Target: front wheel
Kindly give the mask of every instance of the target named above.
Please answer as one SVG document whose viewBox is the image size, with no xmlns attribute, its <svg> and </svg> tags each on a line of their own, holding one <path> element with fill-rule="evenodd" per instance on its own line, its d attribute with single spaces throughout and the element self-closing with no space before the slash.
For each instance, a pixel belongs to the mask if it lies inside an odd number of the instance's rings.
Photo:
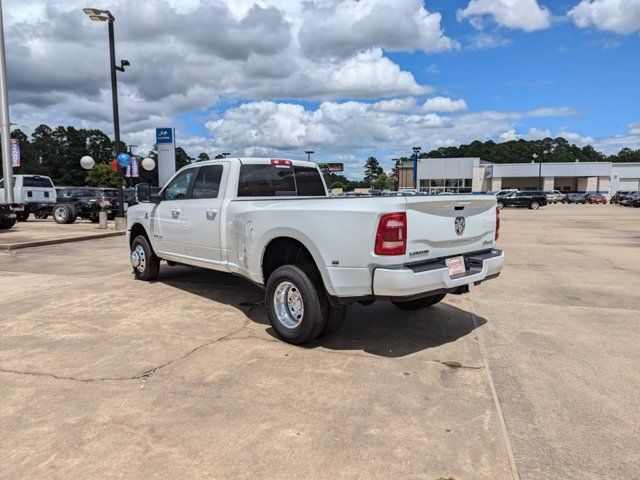
<svg viewBox="0 0 640 480">
<path fill-rule="evenodd" d="M 501 210 L 502 209 L 504 208 L 504 203 L 500 201 L 498 201 L 497 204 L 497 208 Z"/>
<path fill-rule="evenodd" d="M 391 303 L 398 308 L 402 310 L 412 311 L 417 310 L 423 308 L 429 307 L 438 303 L 445 298 L 446 294 L 440 294 L 436 295 L 430 296 L 414 300 L 401 302 L 399 301 L 392 301 Z"/>
<path fill-rule="evenodd" d="M 15 224 L 17 220 L 16 218 L 0 217 L 0 230 L 3 230 L 12 228 Z"/>
<path fill-rule="evenodd" d="M 319 276 L 314 269 L 306 265 L 284 265 L 275 270 L 268 279 L 265 291 L 265 303 L 268 308 L 268 317 L 273 328 L 284 341 L 294 344 L 303 344 L 316 338 L 322 333 L 327 321 L 328 302 Z"/>
<path fill-rule="evenodd" d="M 130 261 L 133 268 L 133 272 L 137 278 L 147 281 L 153 280 L 159 274 L 160 260 L 155 254 L 146 237 L 142 235 L 138 235 L 132 242 L 130 256 Z"/>
<path fill-rule="evenodd" d="M 539 203 L 535 201 L 532 201 L 529 205 L 529 209 L 536 210 L 539 208 Z"/>
</svg>

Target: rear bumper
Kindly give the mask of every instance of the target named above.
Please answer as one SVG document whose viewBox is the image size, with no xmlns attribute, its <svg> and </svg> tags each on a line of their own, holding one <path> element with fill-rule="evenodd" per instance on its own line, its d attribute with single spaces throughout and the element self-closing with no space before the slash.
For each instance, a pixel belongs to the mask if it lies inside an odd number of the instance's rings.
<svg viewBox="0 0 640 480">
<path fill-rule="evenodd" d="M 443 259 L 396 269 L 380 268 L 375 269 L 373 279 L 373 297 L 385 297 L 394 298 L 426 296 L 427 294 L 454 291 L 462 287 L 496 277 L 499 273 L 504 263 L 504 252 L 494 249 L 486 251 L 464 255 L 467 268 L 467 273 L 457 276 L 451 277 L 448 272 Z"/>
</svg>

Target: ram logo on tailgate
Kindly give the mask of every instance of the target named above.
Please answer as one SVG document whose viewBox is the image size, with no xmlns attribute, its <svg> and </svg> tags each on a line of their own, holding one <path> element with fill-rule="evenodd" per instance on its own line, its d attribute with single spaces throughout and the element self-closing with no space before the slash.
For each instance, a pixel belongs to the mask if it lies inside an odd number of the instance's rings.
<svg viewBox="0 0 640 480">
<path fill-rule="evenodd" d="M 456 217 L 455 222 L 455 231 L 458 236 L 462 235 L 464 231 L 465 227 L 465 217 L 459 216 L 461 217 Z"/>
</svg>

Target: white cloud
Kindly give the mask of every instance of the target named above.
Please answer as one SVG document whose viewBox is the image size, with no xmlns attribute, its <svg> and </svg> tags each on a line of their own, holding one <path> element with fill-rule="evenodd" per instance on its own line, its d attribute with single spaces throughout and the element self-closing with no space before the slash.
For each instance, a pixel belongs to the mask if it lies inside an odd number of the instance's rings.
<svg viewBox="0 0 640 480">
<path fill-rule="evenodd" d="M 283 155 L 300 157 L 307 147 L 314 148 L 318 159 L 335 159 L 337 155 L 361 158 L 380 152 L 384 158 L 406 154 L 412 145 L 419 144 L 426 150 L 480 140 L 497 139 L 506 132 L 515 129 L 523 118 L 539 117 L 539 112 L 501 112 L 493 111 L 440 114 L 420 111 L 410 99 L 397 99 L 371 103 L 353 101 L 343 102 L 326 101 L 314 109 L 291 103 L 279 103 L 268 101 L 248 102 L 230 109 L 207 123 L 206 127 L 213 138 L 210 151 L 228 151 L 245 155 Z M 565 109 L 547 109 L 551 112 L 565 113 Z M 532 130 L 531 135 L 543 133 L 547 136 L 551 133 Z"/>
<path fill-rule="evenodd" d="M 430 87 L 418 85 L 412 74 L 400 70 L 400 67 L 384 56 L 381 49 L 377 48 L 372 50 L 361 52 L 346 61 L 338 68 L 331 72 L 325 85 L 328 91 L 335 92 L 338 96 L 349 97 L 373 97 L 388 96 L 400 93 L 417 95 L 433 91 Z"/>
<path fill-rule="evenodd" d="M 638 123 L 633 123 L 629 124 L 629 128 L 628 133 L 631 135 L 636 135 L 640 136 L 640 122 L 636 122 Z"/>
<path fill-rule="evenodd" d="M 344 57 L 350 55 L 353 51 L 379 47 L 389 51 L 413 51 L 436 52 L 449 50 L 459 47 L 457 43 L 444 35 L 441 25 L 441 14 L 431 13 L 424 8 L 423 0 L 327 0 L 307 3 L 303 12 L 304 19 L 298 36 L 302 49 L 308 56 L 321 57 L 327 56 Z"/>
<path fill-rule="evenodd" d="M 609 31 L 620 34 L 629 34 L 640 30 L 640 1 L 636 0 L 583 0 L 569 11 L 568 15 L 579 28 L 595 27 L 600 30 Z"/>
<path fill-rule="evenodd" d="M 301 2 L 293 0 L 158 0 L 151 2 L 111 0 L 108 7 L 116 17 L 117 58 L 127 58 L 132 66 L 118 76 L 123 134 L 128 137 L 148 130 L 159 117 L 166 122 L 187 111 L 205 111 L 221 100 L 302 99 L 323 101 L 327 99 L 400 97 L 430 93 L 433 89 L 417 82 L 411 73 L 401 68 L 383 52 L 407 50 L 440 51 L 457 47 L 456 43 L 443 34 L 439 14 L 428 12 L 419 0 L 320 0 Z M 10 96 L 13 120 L 27 131 L 41 123 L 87 125 L 111 132 L 106 25 L 90 22 L 81 10 L 87 3 L 79 0 L 22 0 L 8 3 L 4 9 Z M 342 37 L 337 48 L 328 32 L 340 33 L 346 22 L 355 22 L 349 37 Z M 314 32 L 313 23 L 321 17 L 327 32 Z M 319 15 L 328 12 L 352 12 L 354 16 L 345 19 L 338 15 Z"/>
<path fill-rule="evenodd" d="M 471 0 L 465 9 L 458 10 L 457 15 L 458 20 L 468 19 L 476 28 L 481 29 L 484 25 L 485 17 L 490 17 L 499 25 L 512 29 L 519 29 L 528 32 L 539 30 L 547 28 L 551 25 L 551 15 L 548 9 L 544 6 L 539 4 L 537 0 Z"/>
<path fill-rule="evenodd" d="M 426 100 L 422 107 L 424 111 L 433 112 L 456 112 L 468 110 L 468 107 L 464 99 L 460 99 L 454 100 L 448 97 L 436 96 Z"/>
</svg>

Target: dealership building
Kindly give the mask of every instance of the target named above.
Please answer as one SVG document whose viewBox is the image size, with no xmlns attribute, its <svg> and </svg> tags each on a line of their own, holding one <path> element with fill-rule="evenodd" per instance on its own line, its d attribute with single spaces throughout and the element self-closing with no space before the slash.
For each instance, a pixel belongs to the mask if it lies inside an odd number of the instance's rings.
<svg viewBox="0 0 640 480">
<path fill-rule="evenodd" d="M 537 190 L 541 187 L 543 191 L 558 190 L 564 192 L 597 192 L 605 194 L 612 194 L 619 190 L 640 190 L 640 163 L 581 162 L 561 163 L 504 163 L 498 164 L 482 161 L 478 158 L 420 158 L 417 167 L 417 187 L 413 182 L 413 160 L 404 160 L 398 164 L 399 188 L 417 188 L 428 193 L 440 193 L 444 191 L 456 193 L 474 193 L 513 188 L 521 190 Z"/>
</svg>

